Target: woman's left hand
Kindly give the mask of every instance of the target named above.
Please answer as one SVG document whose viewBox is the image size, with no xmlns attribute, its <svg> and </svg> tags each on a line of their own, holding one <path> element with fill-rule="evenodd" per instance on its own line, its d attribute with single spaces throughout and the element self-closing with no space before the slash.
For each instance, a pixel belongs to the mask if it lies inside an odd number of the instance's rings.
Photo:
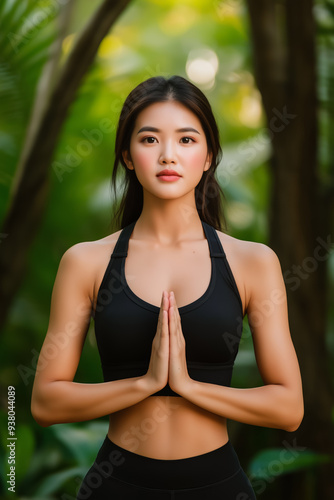
<svg viewBox="0 0 334 500">
<path fill-rule="evenodd" d="M 186 360 L 186 346 L 184 336 L 182 331 L 180 315 L 177 307 L 175 297 L 173 292 L 170 292 L 169 297 L 169 308 L 168 312 L 169 332 L 169 369 L 168 382 L 171 389 L 175 392 L 181 395 L 182 391 L 191 383 L 191 378 L 189 377 Z"/>
</svg>

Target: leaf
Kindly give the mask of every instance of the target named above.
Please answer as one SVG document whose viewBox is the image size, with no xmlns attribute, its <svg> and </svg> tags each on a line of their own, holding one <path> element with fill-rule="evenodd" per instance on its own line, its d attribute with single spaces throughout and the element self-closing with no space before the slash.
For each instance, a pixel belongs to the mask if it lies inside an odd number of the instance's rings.
<svg viewBox="0 0 334 500">
<path fill-rule="evenodd" d="M 16 454 L 16 477 L 18 484 L 23 477 L 24 477 L 28 470 L 35 450 L 35 440 L 34 435 L 30 427 L 24 424 L 20 424 L 17 429 Z"/>
<path fill-rule="evenodd" d="M 54 425 L 52 429 L 56 436 L 70 452 L 71 454 L 79 464 L 85 466 L 90 465 L 95 459 L 99 448 L 107 432 L 107 424 L 100 422 L 93 422 L 84 427 L 83 426 L 79 427 L 73 424 L 64 424 Z"/>
<path fill-rule="evenodd" d="M 32 498 L 35 499 L 39 498 L 45 500 L 45 496 L 57 492 L 62 485 L 69 480 L 73 478 L 82 479 L 87 472 L 86 467 L 82 466 L 78 467 L 75 467 L 52 474 L 43 479 L 37 488 Z"/>
<path fill-rule="evenodd" d="M 330 460 L 330 456 L 319 454 L 310 450 L 300 450 L 291 446 L 292 447 L 272 448 L 263 450 L 254 456 L 249 465 L 249 473 L 252 478 L 266 479 L 269 477 L 274 477 L 310 468 Z"/>
</svg>

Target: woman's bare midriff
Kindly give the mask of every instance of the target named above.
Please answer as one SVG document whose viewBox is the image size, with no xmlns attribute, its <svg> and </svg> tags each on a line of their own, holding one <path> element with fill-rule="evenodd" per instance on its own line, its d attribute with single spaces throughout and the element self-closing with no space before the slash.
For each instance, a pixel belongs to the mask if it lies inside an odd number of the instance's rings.
<svg viewBox="0 0 334 500">
<path fill-rule="evenodd" d="M 110 415 L 108 437 L 115 443 L 123 448 L 140 455 L 158 459 L 181 459 L 206 453 L 220 447 L 228 441 L 226 419 L 201 408 L 181 397 L 165 396 L 150 396 L 139 403 L 128 408 L 121 410 Z"/>
</svg>

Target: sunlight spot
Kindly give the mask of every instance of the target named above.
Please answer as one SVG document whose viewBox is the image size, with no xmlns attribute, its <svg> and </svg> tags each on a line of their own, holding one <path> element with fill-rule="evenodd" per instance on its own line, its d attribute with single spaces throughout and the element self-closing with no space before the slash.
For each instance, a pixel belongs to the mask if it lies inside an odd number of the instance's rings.
<svg viewBox="0 0 334 500">
<path fill-rule="evenodd" d="M 62 46 L 63 54 L 67 55 L 70 51 L 72 48 L 75 36 L 74 34 L 71 34 L 67 36 L 63 39 Z"/>
<path fill-rule="evenodd" d="M 258 92 L 254 92 L 253 95 L 243 96 L 241 103 L 241 107 L 239 113 L 239 118 L 241 123 L 249 127 L 256 128 L 260 126 L 262 118 L 262 111 L 261 98 Z"/>
<path fill-rule="evenodd" d="M 202 86 L 206 88 L 211 88 L 214 84 L 216 75 L 218 70 L 219 64 L 218 58 L 216 54 L 213 50 L 204 48 L 191 51 L 188 57 L 186 65 L 186 72 L 189 79 L 195 83 Z"/>
<path fill-rule="evenodd" d="M 99 47 L 98 51 L 98 55 L 101 57 L 107 58 L 111 56 L 123 46 L 122 42 L 119 37 L 118 37 L 114 35 L 107 35 L 102 41 Z"/>
<path fill-rule="evenodd" d="M 216 0 L 216 4 L 218 15 L 225 20 L 229 17 L 234 18 L 240 16 L 241 12 L 242 6 L 241 0 Z"/>
<path fill-rule="evenodd" d="M 117 185 L 116 193 L 117 193 L 115 198 L 114 190 L 111 187 L 110 183 L 110 179 L 106 179 L 99 184 L 89 198 L 88 205 L 91 210 L 95 212 L 102 212 L 106 210 L 112 204 L 118 202 L 123 193 L 124 187 L 124 176 L 119 175 L 116 180 L 116 187 Z"/>
<path fill-rule="evenodd" d="M 247 204 L 247 205 L 241 202 L 235 201 L 231 201 L 229 205 L 230 205 L 227 211 L 227 218 L 230 223 L 234 226 L 239 229 L 244 229 L 251 225 L 254 219 L 255 215 L 254 211 L 251 206 Z"/>
<path fill-rule="evenodd" d="M 165 15 L 160 23 L 160 26 L 163 32 L 171 36 L 173 35 L 176 36 L 184 33 L 195 23 L 199 16 L 197 12 L 192 8 L 185 5 L 179 5 L 172 9 Z"/>
</svg>

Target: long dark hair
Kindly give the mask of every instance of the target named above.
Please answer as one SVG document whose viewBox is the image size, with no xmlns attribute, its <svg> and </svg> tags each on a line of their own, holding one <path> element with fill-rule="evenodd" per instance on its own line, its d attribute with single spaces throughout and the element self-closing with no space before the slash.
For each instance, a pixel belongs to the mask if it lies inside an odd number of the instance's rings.
<svg viewBox="0 0 334 500">
<path fill-rule="evenodd" d="M 122 155 L 125 150 L 130 156 L 130 140 L 138 114 L 145 108 L 154 103 L 170 100 L 179 102 L 185 106 L 198 117 L 206 136 L 208 150 L 212 155 L 212 162 L 210 168 L 204 172 L 200 181 L 195 189 L 195 203 L 200 219 L 206 222 L 221 231 L 228 231 L 222 205 L 222 201 L 225 196 L 215 177 L 215 172 L 222 156 L 220 144 L 218 127 L 209 102 L 205 95 L 194 85 L 183 77 L 175 75 L 167 79 L 161 76 L 153 77 L 146 80 L 133 89 L 126 99 L 122 108 L 117 129 L 115 145 L 115 155 L 111 183 L 117 201 L 117 174 L 119 166 L 123 165 L 123 181 L 125 186 L 122 197 L 112 217 L 112 223 L 117 230 L 123 228 L 139 218 L 143 207 L 143 189 L 136 176 L 135 171 L 127 168 Z"/>
</svg>

